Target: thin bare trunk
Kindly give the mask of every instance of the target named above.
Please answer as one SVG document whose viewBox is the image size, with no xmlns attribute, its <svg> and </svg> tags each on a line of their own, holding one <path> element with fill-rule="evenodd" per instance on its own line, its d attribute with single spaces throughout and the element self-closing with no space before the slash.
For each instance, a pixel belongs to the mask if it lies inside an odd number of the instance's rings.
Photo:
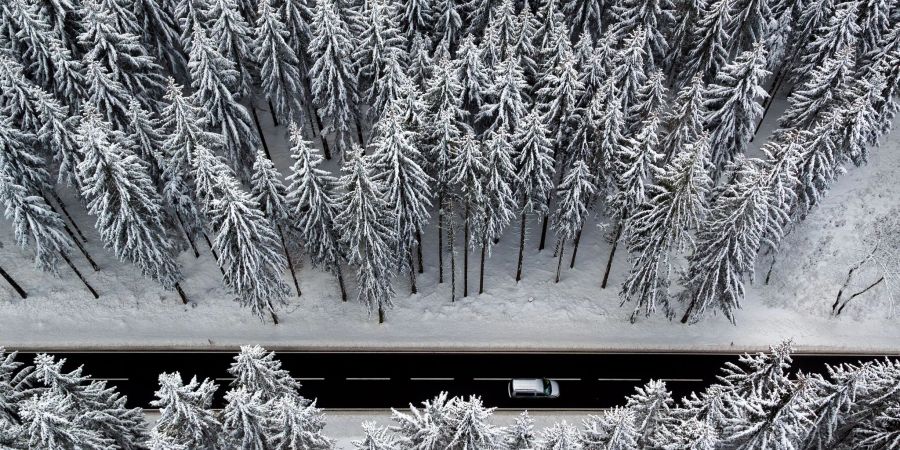
<svg viewBox="0 0 900 450">
<path fill-rule="evenodd" d="M 570 265 L 570 269 L 574 267 L 577 253 L 579 246 L 583 225 L 577 232 L 573 244 L 573 248 L 571 260 Z"/>
<path fill-rule="evenodd" d="M 260 142 L 262 143 L 265 154 L 267 158 L 271 159 L 271 155 L 259 120 L 258 115 L 255 108 L 251 105 L 250 109 L 260 138 Z M 274 112 L 273 117 L 274 119 Z"/>
<path fill-rule="evenodd" d="M 835 301 L 832 306 L 832 313 L 834 313 L 839 304 L 844 291 L 848 286 L 855 271 L 861 267 L 871 259 L 877 250 L 877 246 L 875 246 L 869 254 L 849 269 L 847 276 L 838 293 Z"/>
<path fill-rule="evenodd" d="M 88 241 L 76 223 L 67 210 L 65 205 L 54 189 L 48 189 L 51 195 L 55 201 L 59 206 L 64 216 L 68 219 L 79 238 L 84 242 Z M 47 203 L 49 204 L 49 200 Z"/>
<path fill-rule="evenodd" d="M 378 310 L 379 324 L 383 324 L 385 319 L 384 311 L 383 307 L 379 302 Z"/>
<path fill-rule="evenodd" d="M 199 258 L 199 253 L 193 239 L 188 232 L 180 215 L 176 210 L 175 214 L 181 228 L 195 256 L 195 258 Z"/>
<path fill-rule="evenodd" d="M 340 289 L 342 302 L 347 302 L 347 295 L 342 274 L 342 269 L 338 264 L 335 270 Z"/>
<path fill-rule="evenodd" d="M 444 251 L 443 240 L 444 231 L 443 229 L 444 215 L 443 194 L 439 194 L 438 197 L 438 258 L 439 274 L 438 281 L 441 285 L 444 281 L 444 272 L 443 255 Z"/>
<path fill-rule="evenodd" d="M 479 294 L 483 294 L 484 290 L 484 277 L 485 267 L 486 247 L 486 243 L 483 242 L 481 250 L 480 268 L 479 283 Z"/>
<path fill-rule="evenodd" d="M 862 290 L 854 294 L 844 302 L 836 312 L 835 316 L 839 315 L 843 310 L 846 305 L 856 297 L 861 295 L 883 282 L 884 282 L 885 278 L 883 276 Z"/>
<path fill-rule="evenodd" d="M 60 252 L 61 256 L 67 264 L 77 276 L 92 295 L 95 299 L 99 299 L 99 295 L 96 291 L 86 280 L 80 272 L 76 267 L 71 261 L 65 253 Z"/>
<path fill-rule="evenodd" d="M 469 205 L 467 202 L 465 209 L 464 236 L 464 263 L 463 286 L 463 297 L 467 297 L 468 293 L 468 272 L 469 250 L 470 227 L 469 222 Z"/>
<path fill-rule="evenodd" d="M 416 270 L 415 272 L 413 257 L 412 252 L 408 253 L 409 265 L 409 272 L 410 278 L 411 294 L 417 294 L 416 275 Z"/>
<path fill-rule="evenodd" d="M 278 325 L 279 323 L 278 317 L 275 312 L 270 310 L 270 315 L 273 321 L 274 326 L 275 325 Z"/>
<path fill-rule="evenodd" d="M 520 224 L 520 232 L 519 249 L 517 266 L 516 275 L 516 282 L 518 283 L 521 279 L 523 263 L 524 249 L 525 240 L 526 222 L 527 215 L 523 211 Z"/>
<path fill-rule="evenodd" d="M 27 294 L 21 286 L 0 266 L 0 276 L 6 280 L 19 295 L 23 299 L 27 299 Z"/>
<path fill-rule="evenodd" d="M 224 277 L 225 273 L 224 270 L 221 266 L 219 261 L 219 257 L 217 253 L 213 247 L 213 245 L 207 234 L 204 231 L 202 234 L 213 256 L 217 266 Z"/>
<path fill-rule="evenodd" d="M 601 288 L 606 288 L 613 261 L 622 229 L 622 223 L 620 222 L 617 226 L 613 239 L 605 271 L 601 285 Z"/>
<path fill-rule="evenodd" d="M 175 289 L 183 303 L 183 304 L 187 305 L 189 303 L 188 302 L 187 298 L 180 285 L 180 283 L 175 283 Z"/>
<path fill-rule="evenodd" d="M 279 124 L 277 117 L 276 112 L 271 100 L 268 100 L 268 105 L 270 109 L 270 113 L 273 120 L 273 125 L 277 127 Z"/>
<path fill-rule="evenodd" d="M 452 201 L 448 201 L 448 209 L 449 213 L 448 218 L 448 245 L 450 256 L 450 267 L 451 275 L 450 273 L 451 293 L 451 302 L 455 302 L 456 296 L 456 274 L 455 267 L 456 269 L 455 246 L 455 236 L 453 222 Z"/>
<path fill-rule="evenodd" d="M 281 225 L 276 225 L 281 240 L 283 251 L 287 260 L 288 266 L 295 288 L 298 297 L 302 295 L 296 275 L 293 262 L 285 240 L 283 231 Z"/>
<path fill-rule="evenodd" d="M 555 284 L 559 282 L 564 251 L 564 247 L 565 239 L 560 239 L 559 244 L 557 249 L 558 255 L 558 261 L 555 280 Z"/>
<path fill-rule="evenodd" d="M 420 274 L 424 273 L 424 269 L 422 253 L 422 238 L 421 231 L 417 228 L 416 232 L 417 246 L 418 271 Z"/>
<path fill-rule="evenodd" d="M 363 136 L 362 128 L 361 123 L 358 117 L 355 120 L 357 134 L 359 143 L 361 148 L 365 148 L 365 142 Z"/>
<path fill-rule="evenodd" d="M 539 251 L 544 250 L 546 238 L 548 226 L 549 216 L 548 214 L 545 214 L 543 218 L 541 235 L 539 245 Z"/>
</svg>

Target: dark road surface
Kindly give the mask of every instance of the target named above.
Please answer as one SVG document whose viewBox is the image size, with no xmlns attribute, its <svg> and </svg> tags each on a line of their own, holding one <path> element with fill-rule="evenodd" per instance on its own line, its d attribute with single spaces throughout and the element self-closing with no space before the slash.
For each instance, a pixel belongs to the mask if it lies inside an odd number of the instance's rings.
<svg viewBox="0 0 900 450">
<path fill-rule="evenodd" d="M 284 365 L 303 385 L 302 394 L 308 398 L 318 398 L 318 406 L 331 409 L 357 409 L 405 407 L 410 403 L 418 404 L 444 390 L 453 395 L 479 394 L 487 406 L 523 409 L 589 409 L 610 407 L 622 403 L 625 396 L 633 393 L 635 387 L 651 379 L 663 379 L 677 399 L 712 382 L 725 362 L 738 360 L 737 355 L 713 354 L 599 353 L 324 353 L 281 351 L 277 355 Z M 86 373 L 98 379 L 105 379 L 128 396 L 130 406 L 150 407 L 160 372 L 179 371 L 186 381 L 192 376 L 214 378 L 220 386 L 216 402 L 220 401 L 231 380 L 227 371 L 235 353 L 227 352 L 105 352 L 87 353 L 61 352 L 54 355 L 67 359 L 68 371 L 83 363 Z M 561 394 L 558 399 L 509 399 L 506 386 L 511 377 L 539 377 L 555 379 L 559 382 Z M 822 371 L 825 365 L 872 359 L 876 356 L 826 355 L 794 355 L 793 370 Z M 18 361 L 31 362 L 35 353 L 19 353 Z"/>
</svg>

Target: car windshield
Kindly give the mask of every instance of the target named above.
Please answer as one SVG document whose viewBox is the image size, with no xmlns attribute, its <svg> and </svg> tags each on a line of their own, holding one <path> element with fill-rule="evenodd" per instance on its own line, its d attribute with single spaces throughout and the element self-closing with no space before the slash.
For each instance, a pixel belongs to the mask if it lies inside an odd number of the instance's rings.
<svg viewBox="0 0 900 450">
<path fill-rule="evenodd" d="M 544 378 L 543 382 L 544 390 L 544 394 L 548 396 L 552 394 L 551 384 L 549 380 Z"/>
</svg>

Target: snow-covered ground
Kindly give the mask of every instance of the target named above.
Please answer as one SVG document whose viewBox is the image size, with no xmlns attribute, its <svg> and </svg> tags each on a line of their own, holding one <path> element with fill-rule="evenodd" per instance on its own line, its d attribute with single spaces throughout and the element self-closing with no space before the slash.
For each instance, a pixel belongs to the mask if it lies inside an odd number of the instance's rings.
<svg viewBox="0 0 900 450">
<path fill-rule="evenodd" d="M 346 271 L 352 301 L 341 303 L 335 279 L 303 262 L 297 272 L 304 295 L 290 299 L 290 305 L 279 314 L 281 325 L 264 324 L 233 302 L 221 285 L 219 271 L 205 243 L 198 243 L 200 258 L 186 252 L 180 256 L 186 278 L 182 286 L 193 304 L 184 307 L 176 295 L 141 277 L 138 270 L 103 250 L 90 219 L 69 193 L 60 192 L 90 242 L 86 245 L 102 269 L 95 273 L 76 251 L 72 258 L 102 297 L 94 301 L 66 266 L 62 266 L 60 279 L 32 270 L 29 252 L 14 247 L 9 223 L 0 219 L 0 263 L 30 294 L 23 301 L 2 281 L 0 286 L 0 344 L 12 348 L 39 348 L 54 349 L 102 347 L 232 349 L 244 343 L 257 343 L 272 349 L 337 349 L 552 350 L 685 350 L 738 351 L 759 349 L 791 337 L 800 351 L 843 351 L 900 352 L 900 322 L 891 314 L 884 284 L 855 299 L 839 318 L 830 317 L 831 305 L 849 267 L 861 256 L 863 238 L 884 215 L 900 213 L 900 134 L 895 130 L 862 168 L 850 168 L 818 208 L 787 236 L 768 285 L 762 284 L 770 258 L 762 256 L 757 278 L 736 315 L 737 326 L 718 315 L 691 326 L 657 317 L 629 324 L 630 306 L 619 307 L 618 290 L 627 270 L 625 250 L 620 245 L 608 289 L 599 288 L 608 249 L 596 221 L 585 230 L 575 269 L 564 271 L 560 283 L 554 283 L 553 238 L 543 252 L 538 252 L 539 222 L 530 222 L 523 281 L 514 282 L 518 232 L 510 228 L 487 263 L 485 294 L 477 295 L 478 253 L 470 253 L 469 296 L 451 303 L 449 283 L 437 284 L 436 237 L 434 226 L 425 235 L 425 273 L 419 276 L 419 294 L 410 296 L 407 278 L 396 279 L 397 298 L 383 326 L 367 315 L 363 306 L 353 301 L 353 271 Z M 283 127 L 266 133 L 276 164 L 283 169 L 290 165 Z M 855 292 L 874 280 L 859 279 L 849 292 Z M 462 271 L 462 249 L 458 248 L 458 268 Z M 766 122 L 777 115 L 777 104 Z M 764 126 L 760 136 L 771 130 Z"/>
</svg>

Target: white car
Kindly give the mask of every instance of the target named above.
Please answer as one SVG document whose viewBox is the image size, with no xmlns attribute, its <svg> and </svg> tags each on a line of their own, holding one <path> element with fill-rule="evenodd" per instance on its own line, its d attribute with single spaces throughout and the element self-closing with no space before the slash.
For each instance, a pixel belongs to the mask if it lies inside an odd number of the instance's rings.
<svg viewBox="0 0 900 450">
<path fill-rule="evenodd" d="M 555 398 L 559 397 L 560 390 L 557 382 L 549 379 L 514 379 L 509 382 L 508 391 L 510 398 Z"/>
</svg>

